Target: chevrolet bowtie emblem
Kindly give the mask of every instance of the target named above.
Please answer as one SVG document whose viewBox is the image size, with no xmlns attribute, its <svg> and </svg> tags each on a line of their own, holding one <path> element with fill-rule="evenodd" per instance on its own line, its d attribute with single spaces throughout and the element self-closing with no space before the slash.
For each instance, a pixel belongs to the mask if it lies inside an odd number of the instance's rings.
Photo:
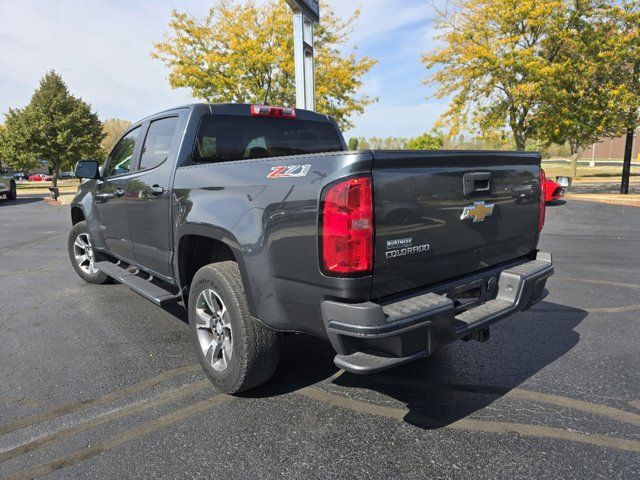
<svg viewBox="0 0 640 480">
<path fill-rule="evenodd" d="M 474 204 L 470 206 L 466 206 L 459 220 L 466 220 L 472 218 L 474 223 L 483 222 L 488 216 L 492 215 L 494 208 L 494 204 L 487 204 L 483 201 L 479 202 L 474 202 Z"/>
</svg>

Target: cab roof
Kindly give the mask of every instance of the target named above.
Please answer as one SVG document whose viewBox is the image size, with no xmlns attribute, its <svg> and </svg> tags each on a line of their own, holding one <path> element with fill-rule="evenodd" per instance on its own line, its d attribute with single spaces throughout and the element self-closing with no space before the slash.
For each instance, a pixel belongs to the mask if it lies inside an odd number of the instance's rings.
<svg viewBox="0 0 640 480">
<path fill-rule="evenodd" d="M 150 116 L 146 118 L 156 117 L 158 115 L 185 109 L 188 109 L 201 114 L 228 115 L 251 116 L 250 109 L 253 104 L 221 103 L 193 103 L 169 109 L 168 109 Z M 300 120 L 335 123 L 334 119 L 330 116 L 307 110 L 295 108 L 296 118 Z M 141 122 L 146 121 L 145 117 Z"/>
</svg>

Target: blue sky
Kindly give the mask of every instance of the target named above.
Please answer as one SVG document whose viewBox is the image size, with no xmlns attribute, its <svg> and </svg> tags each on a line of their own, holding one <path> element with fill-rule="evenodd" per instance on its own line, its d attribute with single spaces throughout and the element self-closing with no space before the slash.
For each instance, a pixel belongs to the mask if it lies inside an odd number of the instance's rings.
<svg viewBox="0 0 640 480">
<path fill-rule="evenodd" d="M 153 43 L 161 39 L 166 30 L 172 7 L 203 17 L 211 4 L 211 0 L 141 0 L 134 2 L 119 0 L 58 0 L 54 2 L 42 0 L 0 0 L 0 113 L 26 104 L 39 80 L 47 70 L 53 68 L 61 74 L 73 93 L 88 101 L 103 119 L 115 117 L 135 120 L 165 108 L 193 101 L 188 90 L 171 90 L 167 80 L 168 71 L 162 64 L 149 56 Z M 346 136 L 413 136 L 428 130 L 446 107 L 446 102 L 426 98 L 432 92 L 421 82 L 427 73 L 420 61 L 421 53 L 433 46 L 432 27 L 433 8 L 424 0 L 324 0 L 325 4 L 330 3 L 342 16 L 350 15 L 357 6 L 362 9 L 362 16 L 351 38 L 350 48 L 357 45 L 359 53 L 377 58 L 379 62 L 365 80 L 364 92 L 379 98 L 379 102 L 368 108 L 365 114 L 352 118 L 357 127 Z"/>
</svg>

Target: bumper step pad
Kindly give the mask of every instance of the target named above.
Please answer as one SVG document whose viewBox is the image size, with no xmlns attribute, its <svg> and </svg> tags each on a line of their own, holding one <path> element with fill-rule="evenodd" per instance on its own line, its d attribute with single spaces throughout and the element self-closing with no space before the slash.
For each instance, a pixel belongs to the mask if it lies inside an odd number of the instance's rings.
<svg viewBox="0 0 640 480">
<path fill-rule="evenodd" d="M 333 359 L 336 366 L 352 373 L 360 374 L 363 373 L 370 374 L 382 371 L 411 362 L 428 355 L 426 351 L 403 357 L 387 357 L 361 352 L 357 352 L 350 355 L 338 355 Z"/>
<path fill-rule="evenodd" d="M 539 252 L 536 259 L 502 270 L 481 274 L 488 278 L 498 277 L 497 293 L 494 299 L 456 315 L 453 301 L 443 294 L 427 293 L 385 305 L 380 305 L 370 302 L 354 305 L 328 301 L 323 302 L 322 309 L 331 343 L 339 354 L 333 359 L 337 366 L 353 373 L 373 373 L 407 363 L 430 354 L 434 348 L 458 339 L 472 339 L 479 336 L 488 338 L 488 326 L 517 312 L 526 310 L 546 296 L 545 283 L 554 272 L 550 254 Z"/>
<path fill-rule="evenodd" d="M 445 297 L 431 293 L 427 294 L 414 297 L 391 304 L 382 307 L 383 311 L 386 316 L 386 323 L 393 323 L 421 314 L 426 311 L 432 311 L 444 308 L 451 308 L 451 300 Z"/>
<path fill-rule="evenodd" d="M 495 299 L 459 314 L 455 318 L 461 325 L 456 326 L 456 330 L 462 330 L 486 319 L 492 317 L 510 312 L 513 308 L 513 303 L 503 300 Z"/>
</svg>

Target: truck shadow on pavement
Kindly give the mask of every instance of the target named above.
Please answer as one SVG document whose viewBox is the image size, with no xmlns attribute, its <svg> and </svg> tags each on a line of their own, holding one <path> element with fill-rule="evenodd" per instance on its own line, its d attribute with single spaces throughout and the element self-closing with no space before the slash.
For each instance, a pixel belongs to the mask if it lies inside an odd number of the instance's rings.
<svg viewBox="0 0 640 480">
<path fill-rule="evenodd" d="M 21 205 L 34 203 L 43 201 L 43 196 L 31 197 L 24 197 L 18 196 L 18 198 L 11 200 L 7 200 L 3 198 L 0 198 L 0 208 L 4 207 L 17 206 Z"/>
<path fill-rule="evenodd" d="M 436 351 L 435 355 L 408 365 L 374 375 L 362 376 L 345 372 L 333 381 L 329 387 L 333 392 L 373 404 L 382 404 L 394 399 L 402 403 L 408 411 L 404 418 L 405 422 L 424 429 L 442 428 L 485 408 L 570 351 L 578 343 L 580 336 L 574 329 L 587 315 L 586 311 L 554 303 L 543 302 L 529 311 L 493 326 L 491 341 L 485 344 L 457 342 Z M 333 363 L 334 353 L 328 343 L 304 336 L 284 338 L 280 367 L 274 378 L 266 385 L 249 393 L 251 397 L 277 396 L 328 380 L 337 370 Z"/>
</svg>

